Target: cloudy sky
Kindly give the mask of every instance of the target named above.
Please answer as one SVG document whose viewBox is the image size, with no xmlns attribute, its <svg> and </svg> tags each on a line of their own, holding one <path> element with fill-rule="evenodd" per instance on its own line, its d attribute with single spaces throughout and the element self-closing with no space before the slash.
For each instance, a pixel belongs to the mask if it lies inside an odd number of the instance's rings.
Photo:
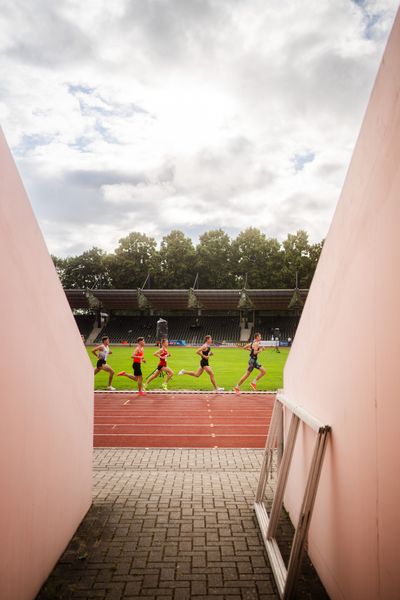
<svg viewBox="0 0 400 600">
<path fill-rule="evenodd" d="M 307 229 L 313 242 L 324 238 L 335 208 L 376 73 L 398 4 L 396 0 L 117 0 L 0 0 L 0 121 L 15 158 L 50 251 L 59 256 L 76 254 L 95 245 L 113 251 L 119 239 L 134 230 L 154 236 L 158 241 L 173 228 L 181 229 L 196 242 L 202 232 L 221 227 L 233 236 L 248 226 L 259 226 L 268 236 L 282 238 L 300 228 Z"/>
</svg>

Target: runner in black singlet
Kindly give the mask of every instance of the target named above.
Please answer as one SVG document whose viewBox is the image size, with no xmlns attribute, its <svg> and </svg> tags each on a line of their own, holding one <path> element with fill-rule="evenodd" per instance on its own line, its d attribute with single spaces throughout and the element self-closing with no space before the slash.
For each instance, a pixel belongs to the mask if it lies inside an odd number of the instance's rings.
<svg viewBox="0 0 400 600">
<path fill-rule="evenodd" d="M 201 376 L 204 371 L 209 375 L 210 379 L 215 391 L 223 391 L 223 388 L 218 387 L 216 383 L 215 377 L 212 369 L 209 365 L 209 357 L 213 355 L 210 346 L 212 343 L 212 339 L 210 335 L 205 336 L 204 344 L 198 349 L 197 354 L 201 357 L 200 364 L 199 368 L 195 371 L 187 371 L 183 369 L 179 371 L 178 375 L 188 375 L 197 378 Z"/>
<path fill-rule="evenodd" d="M 242 347 L 246 350 L 250 350 L 250 354 L 248 363 L 248 367 L 245 373 L 240 380 L 236 386 L 234 386 L 234 391 L 238 394 L 240 394 L 240 387 L 244 381 L 248 378 L 254 369 L 259 370 L 259 374 L 253 380 L 250 384 L 251 387 L 255 392 L 257 383 L 266 373 L 266 371 L 262 365 L 258 361 L 258 355 L 263 349 L 261 346 L 261 334 L 256 332 L 253 342 Z"/>
</svg>

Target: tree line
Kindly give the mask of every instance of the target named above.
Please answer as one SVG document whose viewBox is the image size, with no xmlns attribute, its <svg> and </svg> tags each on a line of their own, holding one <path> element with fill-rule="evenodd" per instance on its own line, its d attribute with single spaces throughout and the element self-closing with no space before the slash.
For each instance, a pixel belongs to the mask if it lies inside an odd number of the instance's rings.
<svg viewBox="0 0 400 600">
<path fill-rule="evenodd" d="M 147 277 L 146 286 L 158 289 L 186 289 L 192 287 L 198 273 L 197 287 L 204 289 L 250 288 L 274 289 L 295 288 L 297 275 L 299 288 L 309 288 L 324 243 L 309 244 L 308 235 L 303 229 L 289 235 L 283 242 L 268 237 L 257 228 L 248 228 L 232 239 L 221 229 L 211 230 L 201 235 L 196 246 L 182 231 L 174 230 L 164 236 L 158 250 L 156 240 L 142 233 L 132 232 L 120 240 L 114 252 L 108 253 L 94 246 L 80 255 L 64 258 L 52 257 L 64 289 L 80 288 L 103 289 L 129 289 L 142 287 Z"/>
</svg>

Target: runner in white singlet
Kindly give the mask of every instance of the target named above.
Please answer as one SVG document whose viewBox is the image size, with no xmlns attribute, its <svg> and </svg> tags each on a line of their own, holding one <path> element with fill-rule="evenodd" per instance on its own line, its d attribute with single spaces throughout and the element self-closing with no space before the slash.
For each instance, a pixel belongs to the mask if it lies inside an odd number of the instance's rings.
<svg viewBox="0 0 400 600">
<path fill-rule="evenodd" d="M 94 370 L 94 376 L 101 370 L 105 371 L 109 373 L 109 378 L 107 390 L 111 391 L 115 391 L 115 388 L 111 385 L 114 375 L 114 371 L 107 363 L 108 355 L 112 353 L 109 347 L 109 339 L 107 335 L 102 338 L 103 343 L 93 349 L 92 352 L 97 358 L 97 362 L 96 366 Z"/>
</svg>

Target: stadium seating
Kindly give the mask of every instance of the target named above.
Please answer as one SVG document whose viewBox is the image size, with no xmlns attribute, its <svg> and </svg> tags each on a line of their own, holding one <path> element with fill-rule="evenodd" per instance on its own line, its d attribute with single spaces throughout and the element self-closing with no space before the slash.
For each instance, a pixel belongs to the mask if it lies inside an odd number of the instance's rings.
<svg viewBox="0 0 400 600">
<path fill-rule="evenodd" d="M 113 316 L 99 333 L 95 340 L 95 343 L 100 343 L 103 336 L 107 335 L 110 339 L 110 343 L 121 343 L 126 342 L 131 343 L 135 343 L 138 337 L 144 337 L 146 343 L 155 343 L 156 339 L 156 323 L 159 317 Z"/>
<path fill-rule="evenodd" d="M 238 318 L 223 316 L 200 316 L 198 317 L 174 317 L 168 318 L 169 336 L 170 340 L 177 339 L 185 339 L 187 343 L 196 344 L 203 343 L 205 335 L 211 335 L 214 341 L 218 343 L 227 342 L 238 342 L 240 338 L 240 331 Z"/>
<path fill-rule="evenodd" d="M 198 344 L 203 342 L 205 335 L 210 334 L 216 343 L 229 342 L 239 342 L 240 332 L 238 318 L 222 316 L 202 316 L 198 317 L 188 316 L 181 316 L 177 317 L 167 317 L 168 325 L 168 336 L 170 340 L 184 340 L 189 344 Z M 156 343 L 156 324 L 159 317 L 121 316 L 112 316 L 108 322 L 95 339 L 95 343 L 100 343 L 102 336 L 107 335 L 112 343 L 135 343 L 137 338 L 141 336 L 145 338 L 146 343 Z"/>
<path fill-rule="evenodd" d="M 187 344 L 199 344 L 203 342 L 205 335 L 211 334 L 215 343 L 238 343 L 240 339 L 240 330 L 238 317 L 220 316 L 175 316 L 166 318 L 168 322 L 168 334 L 169 340 L 185 340 Z M 151 344 L 156 342 L 156 326 L 159 316 L 112 316 L 96 338 L 95 343 L 100 343 L 102 336 L 108 335 L 112 344 L 126 342 L 131 344 L 135 343 L 138 337 L 144 337 L 146 342 Z M 278 317 L 273 316 L 257 318 L 252 334 L 259 330 L 264 340 L 270 340 L 274 335 L 275 328 L 279 328 L 281 340 L 293 339 L 295 334 L 298 322 L 298 317 Z"/>
<path fill-rule="evenodd" d="M 95 315 L 81 315 L 77 314 L 79 315 L 74 315 L 75 320 L 79 330 L 86 340 L 92 330 L 94 326 L 95 319 Z"/>
<path fill-rule="evenodd" d="M 270 317 L 261 317 L 256 320 L 254 331 L 260 332 L 264 340 L 271 340 L 275 335 L 275 328 L 279 328 L 280 332 L 280 339 L 283 340 L 293 339 L 295 335 L 299 319 L 299 317 L 291 316 L 280 317 L 272 316 Z"/>
</svg>

